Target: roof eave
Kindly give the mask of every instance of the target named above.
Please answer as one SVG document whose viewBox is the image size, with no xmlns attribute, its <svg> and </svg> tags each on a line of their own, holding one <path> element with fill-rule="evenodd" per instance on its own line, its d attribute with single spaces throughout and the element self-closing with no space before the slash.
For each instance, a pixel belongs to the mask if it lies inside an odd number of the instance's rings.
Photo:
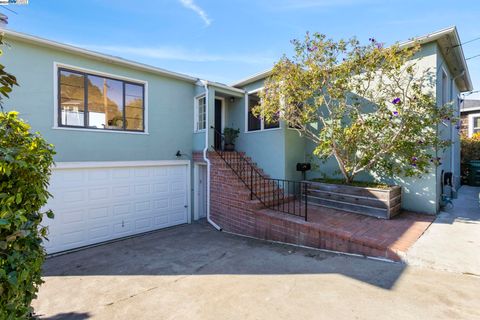
<svg viewBox="0 0 480 320">
<path fill-rule="evenodd" d="M 4 34 L 5 37 L 27 42 L 38 44 L 49 47 L 52 47 L 64 51 L 81 55 L 115 64 L 117 64 L 135 69 L 157 74 L 168 77 L 193 83 L 197 82 L 198 78 L 170 71 L 145 64 L 136 62 L 118 57 L 100 53 L 70 45 L 61 43 L 46 39 L 22 33 L 2 28 L 0 28 L 0 33 Z"/>
<path fill-rule="evenodd" d="M 458 32 L 455 26 L 452 26 L 423 36 L 417 37 L 411 40 L 406 41 L 399 43 L 400 47 L 406 47 L 414 45 L 416 43 L 424 44 L 432 42 L 437 41 L 443 37 L 453 34 L 455 42 L 457 46 L 455 51 L 459 58 L 460 63 L 461 62 L 464 74 L 462 75 L 456 75 L 464 79 L 463 85 L 461 81 L 459 88 L 461 92 L 472 91 L 473 89 L 473 85 L 470 76 L 465 58 L 459 37 Z M 232 84 L 233 87 L 241 87 L 251 83 L 267 77 L 272 72 L 272 68 L 244 79 Z"/>
</svg>

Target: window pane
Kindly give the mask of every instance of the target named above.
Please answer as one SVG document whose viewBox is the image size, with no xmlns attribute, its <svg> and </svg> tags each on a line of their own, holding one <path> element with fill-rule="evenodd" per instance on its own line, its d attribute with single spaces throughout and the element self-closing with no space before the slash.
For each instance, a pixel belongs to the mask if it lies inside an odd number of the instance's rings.
<svg viewBox="0 0 480 320">
<path fill-rule="evenodd" d="M 143 131 L 143 113 L 144 107 L 143 90 L 143 86 L 131 84 L 125 83 L 125 102 L 126 124 L 126 130 L 134 130 Z"/>
<path fill-rule="evenodd" d="M 115 80 L 96 76 L 89 75 L 88 78 L 88 127 L 111 129 L 123 129 L 123 85 L 122 81 Z"/>
<path fill-rule="evenodd" d="M 480 117 L 474 117 L 473 120 L 473 127 L 476 128 L 480 128 Z"/>
<path fill-rule="evenodd" d="M 60 94 L 59 92 L 60 100 L 60 124 L 67 126 L 84 126 L 84 75 L 65 71 L 60 71 Z"/>
<path fill-rule="evenodd" d="M 259 117 L 255 117 L 252 112 L 251 110 L 260 103 L 260 99 L 259 99 L 258 95 L 254 94 L 248 96 L 248 131 L 253 131 L 262 129 L 261 128 L 261 120 Z"/>
<path fill-rule="evenodd" d="M 279 128 L 279 121 L 277 120 L 275 121 L 269 122 L 265 121 L 264 125 L 264 129 Z"/>
<path fill-rule="evenodd" d="M 200 130 L 204 130 L 206 127 L 206 99 L 207 98 L 203 97 L 198 100 L 198 110 L 197 129 Z"/>
</svg>

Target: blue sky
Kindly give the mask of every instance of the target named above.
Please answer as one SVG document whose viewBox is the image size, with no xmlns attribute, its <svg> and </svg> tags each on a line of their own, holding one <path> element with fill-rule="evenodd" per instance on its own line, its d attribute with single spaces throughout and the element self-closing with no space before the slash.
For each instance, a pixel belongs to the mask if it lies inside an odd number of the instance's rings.
<svg viewBox="0 0 480 320">
<path fill-rule="evenodd" d="M 373 37 L 388 44 L 421 35 L 453 25 L 457 25 L 463 42 L 480 37 L 480 1 L 424 0 L 391 1 L 387 0 L 258 0 L 254 1 L 230 0 L 219 1 L 207 0 L 136 0 L 93 0 L 71 1 L 31 0 L 27 6 L 8 6 L 19 14 L 14 14 L 5 10 L 0 11 L 9 16 L 9 28 L 15 30 L 142 62 L 175 71 L 229 84 L 252 74 L 269 69 L 282 54 L 291 54 L 291 39 L 302 37 L 306 31 L 318 31 L 336 39 L 356 36 L 364 42 Z M 480 57 L 468 61 L 471 75 L 476 89 L 480 88 Z M 464 45 L 466 58 L 480 54 L 480 40 Z"/>
</svg>

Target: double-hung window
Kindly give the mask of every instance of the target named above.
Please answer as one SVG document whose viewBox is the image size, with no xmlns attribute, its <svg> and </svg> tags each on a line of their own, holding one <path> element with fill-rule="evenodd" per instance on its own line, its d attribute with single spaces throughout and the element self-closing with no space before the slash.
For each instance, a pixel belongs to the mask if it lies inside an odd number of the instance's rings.
<svg viewBox="0 0 480 320">
<path fill-rule="evenodd" d="M 206 98 L 207 97 L 203 96 L 202 97 L 196 98 L 195 109 L 196 107 L 195 114 L 195 131 L 202 131 L 206 129 Z"/>
<path fill-rule="evenodd" d="M 261 102 L 260 98 L 257 93 L 253 93 L 248 95 L 247 126 L 247 131 L 257 131 L 276 128 L 279 128 L 279 120 L 270 122 L 266 121 L 260 117 L 255 116 L 252 111 L 254 107 L 260 104 Z"/>
<path fill-rule="evenodd" d="M 143 132 L 145 127 L 144 122 L 144 97 L 145 91 L 144 84 L 127 81 L 63 68 L 58 68 L 58 126 L 63 127 L 68 127 L 83 128 L 105 130 L 136 131 Z"/>
</svg>

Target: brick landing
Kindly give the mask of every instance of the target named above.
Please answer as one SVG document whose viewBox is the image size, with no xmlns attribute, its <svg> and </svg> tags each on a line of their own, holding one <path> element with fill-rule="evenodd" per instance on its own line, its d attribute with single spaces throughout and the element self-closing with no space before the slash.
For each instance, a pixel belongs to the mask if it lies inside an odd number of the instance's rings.
<svg viewBox="0 0 480 320">
<path fill-rule="evenodd" d="M 367 249 L 366 255 L 375 256 L 382 256 L 391 260 L 400 261 L 406 252 L 418 239 L 422 235 L 435 219 L 435 216 L 418 214 L 404 211 L 390 220 L 386 220 L 325 208 L 309 208 L 309 212 L 308 219 L 310 223 L 320 230 L 328 230 L 350 242 L 361 245 Z"/>
<path fill-rule="evenodd" d="M 434 220 L 434 216 L 423 215 L 406 212 L 401 213 L 390 220 L 384 220 L 336 210 L 317 207 L 309 207 L 307 223 L 303 218 L 290 215 L 269 209 L 264 209 L 263 205 L 256 200 L 250 200 L 250 194 L 247 188 L 216 154 L 210 152 L 209 157 L 212 163 L 211 184 L 211 218 L 226 231 L 257 238 L 349 253 L 361 254 L 367 256 L 384 258 L 400 262 L 406 251 L 418 239 Z"/>
</svg>

